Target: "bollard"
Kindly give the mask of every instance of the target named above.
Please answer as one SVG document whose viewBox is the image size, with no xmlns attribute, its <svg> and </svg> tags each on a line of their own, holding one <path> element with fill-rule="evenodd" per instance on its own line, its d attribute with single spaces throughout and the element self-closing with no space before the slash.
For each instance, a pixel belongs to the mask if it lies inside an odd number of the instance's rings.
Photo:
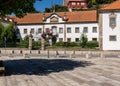
<svg viewBox="0 0 120 86">
<path fill-rule="evenodd" d="M 102 52 L 100 56 L 101 58 L 105 58 L 104 54 Z"/>
<path fill-rule="evenodd" d="M 58 51 L 56 51 L 56 52 L 56 56 L 58 59 L 59 55 Z"/>
<path fill-rule="evenodd" d="M 40 51 L 38 51 L 38 54 L 40 54 Z"/>
<path fill-rule="evenodd" d="M 86 58 L 89 58 L 89 53 L 87 53 L 86 56 Z"/>
<path fill-rule="evenodd" d="M 30 55 L 32 53 L 30 49 Z"/>
<path fill-rule="evenodd" d="M 14 54 L 14 50 L 13 49 L 12 54 Z"/>
<path fill-rule="evenodd" d="M 21 49 L 20 54 L 22 54 L 23 53 Z"/>
<path fill-rule="evenodd" d="M 75 49 L 71 55 L 70 53 L 70 58 L 75 58 Z"/>
</svg>

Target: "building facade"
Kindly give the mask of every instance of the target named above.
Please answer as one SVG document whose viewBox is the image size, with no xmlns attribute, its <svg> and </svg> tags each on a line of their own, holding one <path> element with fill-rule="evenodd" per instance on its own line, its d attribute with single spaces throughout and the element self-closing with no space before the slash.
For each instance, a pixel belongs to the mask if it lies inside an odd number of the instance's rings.
<svg viewBox="0 0 120 86">
<path fill-rule="evenodd" d="M 43 32 L 51 31 L 54 35 L 58 34 L 57 41 L 69 42 L 67 41 L 76 42 L 80 40 L 82 34 L 85 34 L 87 37 L 89 42 L 90 41 L 95 40 L 99 42 L 99 46 L 101 50 L 120 50 L 120 45 L 119 47 L 120 41 L 120 4 L 120 0 L 116 0 L 116 1 L 103 8 L 99 9 L 98 11 L 96 10 L 90 10 L 74 12 L 65 12 L 47 13 L 38 13 L 28 14 L 24 17 L 20 19 L 16 17 L 12 17 L 16 23 L 16 31 L 17 29 L 19 33 L 17 34 L 19 40 L 23 40 L 25 36 L 30 34 L 30 32 L 32 32 L 33 38 L 36 41 L 41 40 L 41 36 Z"/>
<path fill-rule="evenodd" d="M 51 31 L 54 34 L 58 34 L 57 41 L 61 41 L 65 42 L 69 41 L 71 42 L 75 42 L 79 41 L 80 38 L 82 34 L 85 34 L 87 37 L 89 41 L 94 40 L 99 41 L 99 30 L 97 18 L 97 11 L 93 10 L 90 11 L 86 11 L 74 12 L 65 12 L 51 13 L 47 13 L 43 14 L 39 13 L 28 14 L 28 15 L 21 19 L 17 18 L 14 18 L 14 19 L 16 22 L 16 29 L 19 33 L 17 34 L 18 38 L 18 40 L 23 40 L 25 36 L 30 34 L 30 32 L 31 32 L 35 41 L 41 40 L 41 35 L 43 32 L 47 32 L 47 30 Z M 88 18 L 86 17 L 90 15 L 92 16 Z"/>
<path fill-rule="evenodd" d="M 120 41 L 120 7 L 119 3 L 120 5 L 120 0 L 118 0 L 114 2 L 105 7 L 100 9 L 99 15 L 100 25 L 99 23 L 100 31 L 100 38 L 101 50 L 120 50 L 120 45 L 119 47 Z"/>
</svg>

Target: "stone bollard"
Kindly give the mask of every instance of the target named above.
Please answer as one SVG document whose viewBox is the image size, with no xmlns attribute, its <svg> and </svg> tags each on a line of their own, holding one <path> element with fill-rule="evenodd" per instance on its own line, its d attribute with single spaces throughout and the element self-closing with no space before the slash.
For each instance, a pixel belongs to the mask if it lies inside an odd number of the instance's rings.
<svg viewBox="0 0 120 86">
<path fill-rule="evenodd" d="M 87 52 L 86 54 L 86 58 L 88 59 L 89 58 L 89 54 Z"/>
<path fill-rule="evenodd" d="M 70 58 L 75 58 L 75 49 L 71 55 L 70 53 Z"/>
<path fill-rule="evenodd" d="M 40 54 L 41 53 L 39 49 L 38 54 Z"/>
<path fill-rule="evenodd" d="M 105 58 L 104 54 L 102 52 L 100 55 L 100 58 Z"/>
<path fill-rule="evenodd" d="M 56 53 L 56 58 L 59 58 L 59 54 L 57 50 Z"/>
</svg>

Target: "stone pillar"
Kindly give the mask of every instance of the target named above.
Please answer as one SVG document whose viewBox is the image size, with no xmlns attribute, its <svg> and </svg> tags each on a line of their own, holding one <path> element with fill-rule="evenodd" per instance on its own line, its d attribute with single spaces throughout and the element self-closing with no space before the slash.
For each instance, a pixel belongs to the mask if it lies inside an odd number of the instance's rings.
<svg viewBox="0 0 120 86">
<path fill-rule="evenodd" d="M 45 40 L 42 36 L 41 39 L 42 37 L 41 44 L 41 50 L 45 50 Z"/>
<path fill-rule="evenodd" d="M 99 16 L 99 46 L 100 50 L 103 50 L 103 31 L 102 28 L 103 30 L 102 25 L 102 13 L 100 13 Z"/>
<path fill-rule="evenodd" d="M 29 39 L 29 50 L 32 50 L 32 37 L 33 37 L 31 33 L 30 32 Z"/>
</svg>

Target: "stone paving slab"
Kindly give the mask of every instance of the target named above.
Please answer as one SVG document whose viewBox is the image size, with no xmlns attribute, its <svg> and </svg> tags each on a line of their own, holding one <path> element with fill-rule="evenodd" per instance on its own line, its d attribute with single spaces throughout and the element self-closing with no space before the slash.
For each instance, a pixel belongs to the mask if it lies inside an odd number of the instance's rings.
<svg viewBox="0 0 120 86">
<path fill-rule="evenodd" d="M 54 58 L 48 59 L 34 58 L 35 57 L 28 59 L 21 58 L 23 59 L 17 58 L 13 58 L 11 59 L 7 58 L 3 58 L 6 70 L 6 76 L 1 76 L 0 79 L 0 86 L 120 86 L 120 58 L 96 58 L 92 59 L 80 58 L 73 58 L 75 59 L 66 58 L 58 59 Z"/>
</svg>

